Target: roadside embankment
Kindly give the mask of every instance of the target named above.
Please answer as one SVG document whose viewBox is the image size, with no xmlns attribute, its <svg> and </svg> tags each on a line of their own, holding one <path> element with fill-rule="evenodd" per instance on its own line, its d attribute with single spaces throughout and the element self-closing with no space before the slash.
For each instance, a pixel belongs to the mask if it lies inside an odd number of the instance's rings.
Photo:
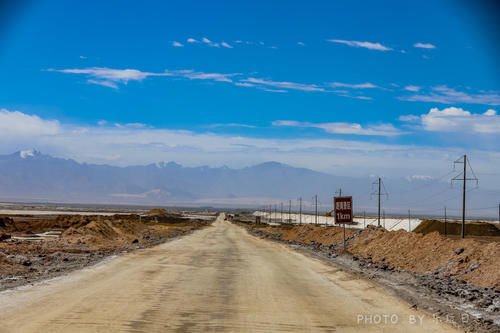
<svg viewBox="0 0 500 333">
<path fill-rule="evenodd" d="M 214 221 L 184 218 L 181 214 L 162 213 L 158 214 L 151 214 L 147 216 L 128 215 L 96 216 L 67 215 L 38 217 L 28 216 L 0 216 L 0 223 L 0 271 L 0 290 L 9 288 L 53 277 L 72 270 L 81 268 L 99 261 L 109 256 L 136 249 L 153 246 L 172 238 L 177 237 L 206 226 Z"/>
</svg>

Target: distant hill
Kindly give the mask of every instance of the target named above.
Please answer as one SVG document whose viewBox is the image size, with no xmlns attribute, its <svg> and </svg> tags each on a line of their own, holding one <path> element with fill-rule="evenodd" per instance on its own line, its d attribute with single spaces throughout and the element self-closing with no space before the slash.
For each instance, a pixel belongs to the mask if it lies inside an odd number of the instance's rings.
<svg viewBox="0 0 500 333">
<path fill-rule="evenodd" d="M 367 209 L 374 212 L 376 205 L 375 198 L 370 199 L 371 185 L 375 178 L 356 178 L 336 176 L 303 168 L 298 168 L 275 162 L 268 162 L 240 169 L 232 169 L 227 167 L 213 168 L 205 166 L 197 167 L 185 167 L 173 162 L 137 166 L 121 167 L 80 163 L 70 159 L 57 158 L 34 151 L 22 151 L 7 155 L 0 155 L 0 199 L 4 201 L 47 201 L 81 203 L 109 203 L 165 205 L 178 204 L 212 205 L 219 206 L 261 206 L 265 204 L 274 204 L 291 200 L 295 210 L 297 197 L 302 197 L 304 201 L 304 210 L 311 209 L 312 196 L 319 194 L 321 212 L 331 209 L 332 195 L 342 186 L 345 195 L 353 195 L 356 209 Z M 460 202 L 458 189 L 450 190 L 449 183 L 428 179 L 385 179 L 385 184 L 390 196 L 388 201 L 384 199 L 383 204 L 389 214 L 397 211 L 403 213 L 408 208 L 435 211 L 434 215 L 440 213 L 441 205 L 437 206 L 437 202 L 442 200 L 444 196 L 452 197 L 447 203 L 450 210 Z M 475 194 L 470 200 L 481 203 L 484 198 Z M 430 194 L 444 192 L 434 199 L 428 198 Z"/>
</svg>

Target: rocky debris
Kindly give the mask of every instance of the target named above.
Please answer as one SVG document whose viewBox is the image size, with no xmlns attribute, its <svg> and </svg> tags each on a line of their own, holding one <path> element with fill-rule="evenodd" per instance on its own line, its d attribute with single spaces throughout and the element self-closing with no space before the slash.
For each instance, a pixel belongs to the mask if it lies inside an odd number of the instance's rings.
<svg viewBox="0 0 500 333">
<path fill-rule="evenodd" d="M 145 218 L 140 219 L 137 215 L 91 216 L 76 216 L 67 215 L 63 216 L 45 217 L 14 216 L 14 218 L 2 218 L 2 222 L 12 230 L 17 229 L 12 235 L 28 235 L 50 231 L 59 230 L 63 233 L 58 237 L 49 238 L 38 241 L 31 241 L 15 239 L 6 239 L 0 243 L 0 291 L 30 282 L 53 277 L 72 270 L 79 269 L 97 262 L 108 256 L 123 253 L 129 250 L 157 245 L 169 239 L 186 234 L 210 224 L 213 221 L 180 218 L 177 214 L 172 220 L 165 216 L 161 217 L 163 222 L 157 223 Z"/>
<path fill-rule="evenodd" d="M 11 235 L 10 234 L 0 233 L 0 241 L 6 240 L 11 238 Z"/>
</svg>

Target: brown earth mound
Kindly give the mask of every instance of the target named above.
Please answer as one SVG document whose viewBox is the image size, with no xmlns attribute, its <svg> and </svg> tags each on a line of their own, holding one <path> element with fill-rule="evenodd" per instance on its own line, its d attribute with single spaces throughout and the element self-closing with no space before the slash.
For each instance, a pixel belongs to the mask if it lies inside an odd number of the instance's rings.
<svg viewBox="0 0 500 333">
<path fill-rule="evenodd" d="M 168 214 L 169 212 L 168 210 L 161 208 L 154 208 L 150 210 L 145 214 L 151 215 L 160 214 Z"/>
<path fill-rule="evenodd" d="M 365 259 L 369 258 L 376 263 L 383 263 L 399 270 L 405 270 L 418 273 L 435 274 L 442 276 L 466 281 L 476 286 L 500 288 L 500 242 L 483 242 L 472 239 L 452 239 L 441 236 L 437 231 L 425 235 L 401 230 L 389 232 L 382 228 L 372 228 L 361 232 L 359 236 L 352 239 L 349 243 L 349 251 L 354 254 Z"/>
<path fill-rule="evenodd" d="M 483 236 L 500 237 L 500 228 L 496 225 L 491 223 L 485 222 L 466 222 L 465 227 L 465 231 L 466 235 L 473 236 Z M 445 234 L 445 223 L 441 221 L 437 220 L 429 219 L 424 219 L 414 230 L 414 232 L 426 234 L 436 231 L 441 234 Z M 446 222 L 446 235 L 461 235 L 461 222 L 452 221 L 454 222 Z"/>
<path fill-rule="evenodd" d="M 280 231 L 282 240 L 292 240 L 300 242 L 305 244 L 309 244 L 314 242 L 323 244 L 324 245 L 330 245 L 343 242 L 344 236 L 342 227 L 330 227 L 326 228 L 322 226 L 318 226 L 311 224 L 308 224 L 300 226 L 292 226 L 292 227 L 283 229 Z M 346 228 L 346 238 L 350 237 L 357 230 Z"/>
<path fill-rule="evenodd" d="M 3 229 L 9 229 L 12 236 L 28 236 L 33 239 L 33 234 L 56 230 L 62 232 L 60 238 L 47 238 L 34 241 L 19 239 L 7 239 L 0 242 L 0 290 L 24 284 L 33 281 L 59 275 L 63 272 L 81 268 L 96 262 L 109 255 L 144 247 L 152 246 L 163 242 L 170 238 L 183 235 L 193 230 L 209 225 L 212 221 L 182 218 L 182 216 L 174 214 L 165 214 L 152 217 L 140 217 L 136 215 L 94 216 L 15 216 L 11 219 L 2 219 Z M 0 229 L 0 235 L 5 234 Z"/>
</svg>

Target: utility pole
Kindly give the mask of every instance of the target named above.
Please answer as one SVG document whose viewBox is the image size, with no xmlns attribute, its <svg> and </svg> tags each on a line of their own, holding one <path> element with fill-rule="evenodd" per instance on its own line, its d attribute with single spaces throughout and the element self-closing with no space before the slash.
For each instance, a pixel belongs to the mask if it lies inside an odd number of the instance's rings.
<svg viewBox="0 0 500 333">
<path fill-rule="evenodd" d="M 318 195 L 315 195 L 315 223 L 317 226 L 318 222 Z"/>
<path fill-rule="evenodd" d="M 464 163 L 463 164 L 463 173 L 458 175 L 451 180 L 452 185 L 454 180 L 455 181 L 459 181 L 459 180 L 463 181 L 462 205 L 462 222 L 461 237 L 465 239 L 465 221 L 466 199 L 466 186 L 467 180 L 472 180 L 476 181 L 476 185 L 478 184 L 478 180 L 474 172 L 470 166 L 470 161 L 469 163 L 469 167 L 474 177 L 475 178 L 467 178 L 467 155 L 462 155 L 464 156 L 458 159 L 454 162 L 454 168 L 456 164 Z M 457 178 L 461 176 L 463 174 L 463 178 Z"/>
<path fill-rule="evenodd" d="M 383 210 L 383 227 L 386 228 L 385 219 L 385 210 Z"/>
<path fill-rule="evenodd" d="M 444 234 L 446 237 L 447 233 L 447 210 L 445 205 L 444 210 Z"/>
<path fill-rule="evenodd" d="M 291 222 L 291 200 L 289 200 L 289 211 L 288 215 L 289 213 L 288 217 L 290 224 Z"/>
<path fill-rule="evenodd" d="M 299 225 L 301 225 L 302 219 L 302 199 L 300 196 L 299 201 Z"/>
<path fill-rule="evenodd" d="M 283 202 L 280 203 L 280 209 L 281 207 L 280 212 L 280 222 L 282 225 L 283 221 Z"/>
<path fill-rule="evenodd" d="M 411 232 L 411 220 L 410 209 L 408 209 L 408 216 L 409 228 L 408 232 Z"/>
<path fill-rule="evenodd" d="M 380 177 L 379 176 L 378 180 L 372 183 L 372 189 L 374 184 L 378 186 L 378 190 L 375 192 L 372 191 L 371 196 L 376 195 L 377 195 L 378 199 L 378 226 L 380 226 L 381 208 L 381 195 L 385 194 L 388 200 L 388 194 L 382 181 Z M 384 190 L 384 192 L 382 192 L 382 191 L 382 186 Z"/>
<path fill-rule="evenodd" d="M 379 176 L 378 183 L 378 226 L 380 226 L 380 218 L 381 200 L 381 179 Z M 385 216 L 384 218 L 384 224 L 385 222 Z M 385 229 L 385 226 L 384 227 Z"/>
<path fill-rule="evenodd" d="M 499 206 L 498 209 L 499 207 L 498 211 L 498 215 L 499 219 L 498 220 L 500 225 L 500 204 L 499 202 Z"/>
<path fill-rule="evenodd" d="M 274 207 L 274 215 L 275 213 L 274 218 L 276 221 L 277 217 L 277 204 L 275 204 Z"/>
<path fill-rule="evenodd" d="M 364 220 L 363 219 L 364 222 L 364 228 L 366 228 L 366 212 L 365 210 L 363 214 Z"/>
</svg>

